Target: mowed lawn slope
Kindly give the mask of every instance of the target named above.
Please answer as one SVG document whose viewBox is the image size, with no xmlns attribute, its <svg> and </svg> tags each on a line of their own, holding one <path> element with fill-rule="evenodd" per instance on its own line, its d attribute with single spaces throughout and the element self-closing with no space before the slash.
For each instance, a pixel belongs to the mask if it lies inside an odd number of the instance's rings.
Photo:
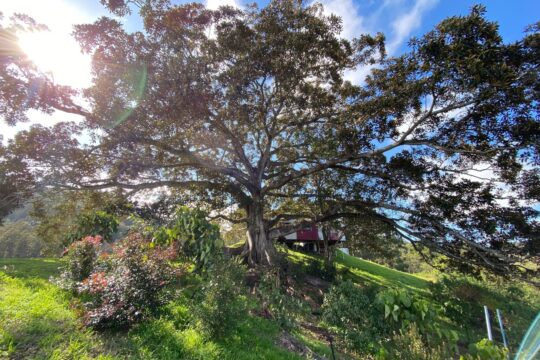
<svg viewBox="0 0 540 360">
<path fill-rule="evenodd" d="M 346 276 L 354 282 L 365 281 L 373 283 L 381 286 L 390 287 L 404 287 L 410 290 L 422 292 L 428 289 L 430 282 L 424 279 L 408 273 L 403 272 L 369 261 L 348 255 L 338 250 L 336 256 L 336 264 L 338 270 L 348 269 Z M 320 257 L 318 256 L 288 250 L 288 256 L 293 262 L 300 263 L 306 263 L 310 261 L 320 261 Z"/>
</svg>

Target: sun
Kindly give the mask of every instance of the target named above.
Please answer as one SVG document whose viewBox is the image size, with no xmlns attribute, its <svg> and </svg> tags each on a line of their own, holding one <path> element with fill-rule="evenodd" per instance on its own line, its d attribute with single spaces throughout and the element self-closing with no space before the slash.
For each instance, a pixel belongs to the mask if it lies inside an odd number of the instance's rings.
<svg viewBox="0 0 540 360">
<path fill-rule="evenodd" d="M 41 31 L 37 32 L 25 32 L 17 34 L 19 46 L 32 62 L 42 71 L 51 75 L 55 82 L 62 85 L 66 85 L 77 88 L 87 88 L 91 83 L 91 63 L 90 56 L 82 53 L 78 44 L 68 33 L 64 33 L 51 31 Z"/>
</svg>

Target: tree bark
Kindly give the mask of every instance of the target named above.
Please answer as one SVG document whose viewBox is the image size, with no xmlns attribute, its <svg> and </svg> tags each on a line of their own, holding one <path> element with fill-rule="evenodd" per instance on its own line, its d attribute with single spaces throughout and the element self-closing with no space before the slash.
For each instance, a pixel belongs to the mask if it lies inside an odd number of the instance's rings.
<svg viewBox="0 0 540 360">
<path fill-rule="evenodd" d="M 246 248 L 248 263 L 252 265 L 258 264 L 263 265 L 270 265 L 274 263 L 276 252 L 274 245 L 271 240 L 268 233 L 267 225 L 264 219 L 264 202 L 260 199 L 256 199 L 246 207 L 248 224 Z"/>
<path fill-rule="evenodd" d="M 329 232 L 328 227 L 326 223 L 325 222 L 322 226 L 323 242 L 324 250 L 323 255 L 326 262 L 330 262 L 330 258 L 329 251 L 328 246 L 329 248 Z"/>
</svg>

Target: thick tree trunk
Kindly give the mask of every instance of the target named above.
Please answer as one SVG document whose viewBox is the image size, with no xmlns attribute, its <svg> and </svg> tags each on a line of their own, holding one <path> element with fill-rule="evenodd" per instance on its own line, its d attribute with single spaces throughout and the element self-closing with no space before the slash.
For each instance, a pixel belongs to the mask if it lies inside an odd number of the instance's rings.
<svg viewBox="0 0 540 360">
<path fill-rule="evenodd" d="M 274 245 L 269 236 L 267 226 L 263 216 L 264 214 L 264 203 L 260 200 L 256 201 L 247 206 L 247 212 L 248 224 L 246 250 L 247 250 L 248 262 L 253 265 L 256 264 L 268 265 L 274 263 L 276 253 Z"/>
<path fill-rule="evenodd" d="M 330 257 L 329 254 L 329 232 L 327 224 L 322 224 L 323 243 L 324 249 L 324 250 L 323 254 L 326 261 L 329 262 Z"/>
</svg>

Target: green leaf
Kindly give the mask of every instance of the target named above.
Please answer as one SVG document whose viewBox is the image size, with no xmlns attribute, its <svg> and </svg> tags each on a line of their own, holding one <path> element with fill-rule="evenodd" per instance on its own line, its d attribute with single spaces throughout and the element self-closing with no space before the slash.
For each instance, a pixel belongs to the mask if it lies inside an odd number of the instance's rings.
<svg viewBox="0 0 540 360">
<path fill-rule="evenodd" d="M 399 295 L 399 299 L 402 304 L 406 307 L 410 307 L 411 305 L 411 299 L 409 295 L 405 292 L 401 292 Z"/>
</svg>

